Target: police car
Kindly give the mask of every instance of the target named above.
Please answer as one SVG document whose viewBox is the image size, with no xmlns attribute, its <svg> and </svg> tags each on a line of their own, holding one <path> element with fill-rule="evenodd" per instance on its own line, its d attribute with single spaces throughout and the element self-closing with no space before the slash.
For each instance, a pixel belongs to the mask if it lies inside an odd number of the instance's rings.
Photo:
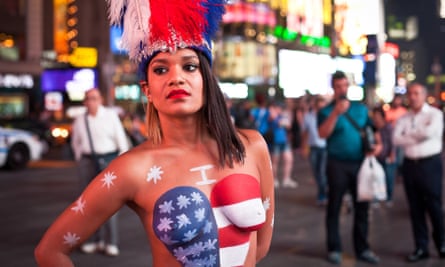
<svg viewBox="0 0 445 267">
<path fill-rule="evenodd" d="M 0 167 L 5 167 L 13 170 L 22 169 L 26 167 L 30 161 L 39 160 L 44 152 L 48 149 L 46 145 L 34 134 L 25 130 L 14 129 L 8 128 L 0 127 Z"/>
</svg>

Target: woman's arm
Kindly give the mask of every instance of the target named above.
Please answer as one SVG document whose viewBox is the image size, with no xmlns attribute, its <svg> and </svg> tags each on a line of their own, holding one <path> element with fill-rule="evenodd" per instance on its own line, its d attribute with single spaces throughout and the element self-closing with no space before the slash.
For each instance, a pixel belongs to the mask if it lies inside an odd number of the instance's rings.
<svg viewBox="0 0 445 267">
<path fill-rule="evenodd" d="M 85 241 L 110 217 L 122 207 L 127 200 L 131 198 L 134 188 L 127 178 L 123 168 L 119 168 L 119 166 L 127 166 L 129 163 L 127 159 L 118 158 L 111 163 L 108 168 L 103 171 L 92 181 L 75 202 L 68 206 L 49 228 L 44 235 L 35 250 L 35 256 L 38 266 L 43 267 L 57 267 L 74 266 L 69 257 L 69 253 Z"/>
<path fill-rule="evenodd" d="M 267 145 L 258 133 L 249 137 L 249 140 L 254 149 L 253 149 L 260 175 L 260 183 L 263 205 L 266 211 L 266 220 L 263 226 L 257 233 L 257 240 L 256 261 L 258 262 L 265 257 L 269 250 L 272 238 L 273 229 L 275 204 L 274 193 L 274 181 L 271 161 Z"/>
</svg>

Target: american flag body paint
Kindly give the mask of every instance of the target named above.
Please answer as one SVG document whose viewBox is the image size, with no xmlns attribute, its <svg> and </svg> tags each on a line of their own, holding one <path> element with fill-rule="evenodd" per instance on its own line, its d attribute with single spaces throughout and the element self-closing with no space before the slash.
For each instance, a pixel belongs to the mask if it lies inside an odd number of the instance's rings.
<svg viewBox="0 0 445 267">
<path fill-rule="evenodd" d="M 205 194 L 195 187 L 176 187 L 166 192 L 156 201 L 153 222 L 153 229 L 158 237 L 177 260 L 184 266 L 214 266 L 227 267 L 242 266 L 246 259 L 249 248 L 250 236 L 251 232 L 260 228 L 265 223 L 265 213 L 261 198 L 259 183 L 254 177 L 244 174 L 232 174 L 222 179 L 214 185 L 209 199 L 206 198 Z"/>
</svg>

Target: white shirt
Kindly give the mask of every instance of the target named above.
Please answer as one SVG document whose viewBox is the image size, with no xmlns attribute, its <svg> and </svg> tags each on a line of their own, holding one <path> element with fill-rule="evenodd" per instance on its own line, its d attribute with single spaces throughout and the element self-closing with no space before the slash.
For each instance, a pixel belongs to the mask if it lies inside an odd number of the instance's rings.
<svg viewBox="0 0 445 267">
<path fill-rule="evenodd" d="M 87 115 L 88 123 L 94 148 L 95 154 L 104 154 L 119 151 L 119 154 L 126 152 L 129 148 L 128 140 L 121 122 L 116 112 L 103 106 L 100 106 L 96 115 L 97 116 Z M 85 119 L 85 114 L 80 115 L 74 120 L 72 130 L 71 145 L 74 152 L 75 159 L 79 160 L 83 154 L 91 154 L 92 150 L 89 142 Z"/>
<path fill-rule="evenodd" d="M 443 112 L 425 103 L 419 112 L 417 113 L 410 111 L 396 121 L 396 123 L 393 134 L 393 143 L 397 146 L 401 146 L 404 150 L 405 156 L 410 159 L 419 159 L 435 155 L 441 153 L 442 149 L 442 139 L 444 123 L 443 120 Z"/>
</svg>

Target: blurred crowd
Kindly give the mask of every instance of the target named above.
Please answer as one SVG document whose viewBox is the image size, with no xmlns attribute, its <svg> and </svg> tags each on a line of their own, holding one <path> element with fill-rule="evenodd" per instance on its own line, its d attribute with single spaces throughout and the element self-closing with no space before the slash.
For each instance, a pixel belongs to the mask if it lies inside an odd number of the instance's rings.
<svg viewBox="0 0 445 267">
<path fill-rule="evenodd" d="M 282 101 L 270 100 L 263 94 L 257 94 L 254 100 L 234 100 L 227 97 L 226 102 L 234 123 L 237 127 L 255 129 L 262 134 L 269 146 L 272 158 L 276 179 L 275 184 L 276 188 L 283 187 L 295 188 L 298 184 L 292 167 L 295 160 L 309 160 L 318 186 L 317 203 L 323 205 L 326 201 L 325 191 L 326 191 L 325 179 L 323 171 L 326 163 L 326 140 L 318 137 L 316 117 L 317 111 L 332 100 L 327 95 L 314 95 L 307 93 L 299 98 L 289 98 Z M 370 115 L 375 127 L 382 136 L 382 140 L 385 144 L 385 149 L 378 157 L 379 161 L 384 165 L 389 174 L 388 189 L 388 206 L 392 206 L 392 189 L 397 170 L 401 163 L 402 158 L 401 149 L 394 147 L 391 140 L 392 129 L 396 120 L 407 112 L 407 105 L 403 95 L 397 93 L 389 104 L 382 103 L 370 108 Z"/>
</svg>

